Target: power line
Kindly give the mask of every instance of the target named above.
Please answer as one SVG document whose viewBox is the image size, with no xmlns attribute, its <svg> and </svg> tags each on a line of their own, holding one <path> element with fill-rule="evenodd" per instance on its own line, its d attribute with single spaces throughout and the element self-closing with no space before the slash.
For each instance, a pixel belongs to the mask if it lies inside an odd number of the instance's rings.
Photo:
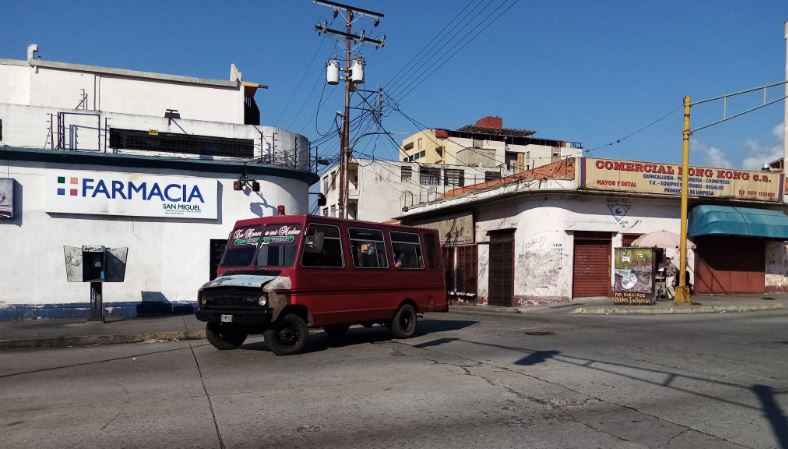
<svg viewBox="0 0 788 449">
<path fill-rule="evenodd" d="M 279 122 L 282 117 L 289 108 L 293 100 L 299 91 L 301 86 L 303 82 L 306 78 L 318 54 L 322 48 L 325 42 L 324 40 L 320 40 L 319 44 L 316 49 L 307 65 L 305 70 L 292 94 L 288 100 L 285 106 L 282 110 L 277 118 L 274 122 L 275 127 Z M 299 115 L 301 110 L 303 107 L 304 102 L 301 107 L 296 114 L 293 120 Z M 334 18 L 332 18 L 331 25 L 334 21 Z M 310 98 L 307 95 L 306 99 Z"/>
<path fill-rule="evenodd" d="M 400 69 L 383 87 L 389 89 L 390 85 L 392 89 L 402 80 L 397 80 L 397 77 L 413 64 L 414 67 L 419 62 L 425 60 L 432 50 L 420 58 L 416 59 L 439 37 L 443 38 L 448 35 L 443 32 L 474 2 L 474 0 L 470 0 L 455 16 L 446 23 L 442 29 L 437 32 L 427 44 L 423 47 L 407 62 Z M 458 22 L 454 25 L 450 31 L 454 29 L 460 23 L 464 20 L 464 18 L 483 2 L 479 1 L 473 9 L 467 12 L 465 16 Z M 493 0 L 489 0 L 488 4 L 492 1 Z"/>
<path fill-rule="evenodd" d="M 663 115 L 646 125 L 631 133 L 603 145 L 600 145 L 583 151 L 584 154 L 589 154 L 594 151 L 607 147 L 611 147 L 616 144 L 620 143 L 642 132 L 659 123 L 672 115 L 681 109 L 682 109 L 682 106 L 678 106 L 678 107 Z"/>
<path fill-rule="evenodd" d="M 463 42 L 466 36 L 473 32 L 473 28 L 448 51 L 450 51 L 458 45 L 462 44 L 461 46 L 452 52 L 449 56 L 442 58 L 440 63 L 434 67 L 435 68 L 416 82 L 407 90 L 401 93 L 400 98 L 405 98 L 414 90 L 433 75 L 438 70 L 442 67 L 469 44 L 473 41 L 517 3 L 517 0 L 512 0 L 512 2 L 496 16 L 485 25 L 469 39 Z M 479 26 L 489 19 L 495 12 L 505 5 L 507 0 L 504 0 L 481 21 L 476 25 Z"/>
</svg>

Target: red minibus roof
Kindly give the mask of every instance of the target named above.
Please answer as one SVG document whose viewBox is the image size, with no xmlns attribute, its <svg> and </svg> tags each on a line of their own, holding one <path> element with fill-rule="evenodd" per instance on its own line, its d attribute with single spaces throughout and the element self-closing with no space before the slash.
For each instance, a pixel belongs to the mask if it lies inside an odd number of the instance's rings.
<svg viewBox="0 0 788 449">
<path fill-rule="evenodd" d="M 281 215 L 241 220 L 236 222 L 235 227 L 240 227 L 263 224 L 294 223 L 316 222 L 325 223 L 342 224 L 350 226 L 372 226 L 379 228 L 409 230 L 413 232 L 425 231 L 426 232 L 433 232 L 432 229 L 372 222 L 315 215 L 303 215 Z"/>
</svg>

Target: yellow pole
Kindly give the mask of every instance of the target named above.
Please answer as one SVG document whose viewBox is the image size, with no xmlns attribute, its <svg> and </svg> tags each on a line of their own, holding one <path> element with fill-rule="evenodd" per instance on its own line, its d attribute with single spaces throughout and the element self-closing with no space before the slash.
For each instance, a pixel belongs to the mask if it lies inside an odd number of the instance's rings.
<svg viewBox="0 0 788 449">
<path fill-rule="evenodd" d="M 680 259 L 678 267 L 679 284 L 676 290 L 675 301 L 676 304 L 686 304 L 691 302 L 689 289 L 686 283 L 687 249 L 688 207 L 688 181 L 689 159 L 689 141 L 691 133 L 690 124 L 690 110 L 691 104 L 689 96 L 684 96 L 684 103 L 683 149 L 682 162 L 681 216 L 680 249 Z"/>
</svg>

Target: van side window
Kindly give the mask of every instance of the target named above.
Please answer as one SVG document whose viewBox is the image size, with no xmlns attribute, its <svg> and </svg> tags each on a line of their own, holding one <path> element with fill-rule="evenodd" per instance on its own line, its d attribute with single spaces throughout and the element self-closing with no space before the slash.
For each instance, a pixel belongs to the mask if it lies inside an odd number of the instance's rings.
<svg viewBox="0 0 788 449">
<path fill-rule="evenodd" d="M 414 233 L 400 232 L 391 232 L 390 234 L 395 260 L 401 261 L 401 267 L 408 269 L 424 269 L 424 261 L 421 250 L 419 235 Z"/>
<path fill-rule="evenodd" d="M 363 228 L 353 228 L 349 228 L 350 243 L 353 261 L 353 266 L 359 268 L 388 268 L 388 260 L 382 232 L 383 231 Z"/>
<path fill-rule="evenodd" d="M 304 237 L 305 241 L 301 262 L 301 266 L 308 267 L 335 268 L 344 266 L 341 241 L 339 228 L 331 225 L 310 224 Z M 317 242 L 320 247 L 308 248 L 306 242 Z"/>
<path fill-rule="evenodd" d="M 429 269 L 434 270 L 439 268 L 440 262 L 440 255 L 439 248 L 436 237 L 433 233 L 425 233 L 425 240 L 427 251 L 429 265 Z"/>
</svg>

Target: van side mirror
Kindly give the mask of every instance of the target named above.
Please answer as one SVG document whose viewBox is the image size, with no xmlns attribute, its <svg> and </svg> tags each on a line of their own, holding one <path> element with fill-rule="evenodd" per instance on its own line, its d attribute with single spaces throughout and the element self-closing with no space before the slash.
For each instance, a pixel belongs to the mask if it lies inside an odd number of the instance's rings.
<svg viewBox="0 0 788 449">
<path fill-rule="evenodd" d="M 312 235 L 307 235 L 305 238 L 305 252 L 310 253 L 322 253 L 324 244 L 324 232 L 318 232 Z"/>
<path fill-rule="evenodd" d="M 317 202 L 318 206 L 325 206 L 327 203 L 327 199 L 325 195 L 319 192 Z"/>
</svg>

